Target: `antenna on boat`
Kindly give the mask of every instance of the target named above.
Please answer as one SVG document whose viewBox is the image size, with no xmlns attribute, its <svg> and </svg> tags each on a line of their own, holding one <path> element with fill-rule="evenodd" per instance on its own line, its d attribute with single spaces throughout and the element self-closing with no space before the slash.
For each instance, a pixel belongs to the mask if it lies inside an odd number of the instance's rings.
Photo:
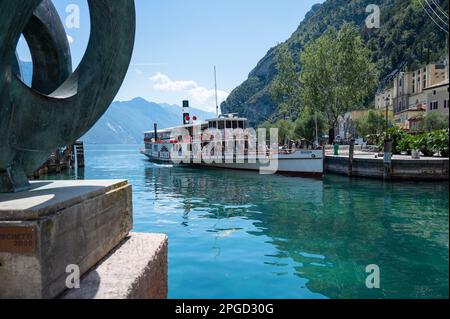
<svg viewBox="0 0 450 319">
<path fill-rule="evenodd" d="M 216 107 L 216 115 L 218 118 L 219 114 L 219 110 L 218 99 L 217 80 L 217 73 L 216 66 L 214 66 L 214 70 L 215 86 L 215 91 Z"/>
</svg>

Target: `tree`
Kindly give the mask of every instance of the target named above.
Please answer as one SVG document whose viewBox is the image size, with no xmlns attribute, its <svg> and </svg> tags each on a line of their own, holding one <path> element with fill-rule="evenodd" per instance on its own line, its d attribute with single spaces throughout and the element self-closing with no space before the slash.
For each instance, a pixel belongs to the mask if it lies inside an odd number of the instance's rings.
<svg viewBox="0 0 450 319">
<path fill-rule="evenodd" d="M 300 139 L 305 139 L 311 142 L 316 140 L 316 115 L 317 117 L 317 130 L 319 135 L 318 138 L 320 138 L 322 134 L 326 127 L 324 116 L 320 113 L 311 112 L 310 110 L 306 109 L 301 113 L 301 116 L 296 120 L 294 132 L 296 137 Z"/>
<path fill-rule="evenodd" d="M 283 144 L 287 144 L 288 141 L 294 138 L 294 124 L 293 122 L 289 120 L 284 120 L 282 119 L 277 121 L 274 125 L 275 128 L 278 128 L 279 140 L 279 142 Z"/>
<path fill-rule="evenodd" d="M 424 130 L 429 132 L 437 130 L 449 129 L 449 116 L 438 112 L 432 112 L 428 114 L 427 114 L 424 119 L 423 126 Z"/>
<path fill-rule="evenodd" d="M 370 110 L 367 116 L 355 120 L 356 132 L 358 136 L 377 143 L 379 139 L 382 135 L 385 130 L 386 126 L 386 122 L 385 115 L 382 113 L 374 110 Z"/>
<path fill-rule="evenodd" d="M 267 134 L 269 134 L 271 128 L 275 128 L 278 129 L 278 133 L 279 143 L 283 144 L 287 144 L 287 142 L 295 137 L 294 129 L 295 127 L 294 123 L 292 122 L 293 121 L 280 119 L 274 123 L 268 122 L 268 121 L 261 123 L 258 127 L 258 128 L 267 130 Z"/>
<path fill-rule="evenodd" d="M 370 61 L 370 52 L 358 34 L 358 30 L 353 24 L 345 23 L 340 30 L 330 29 L 319 38 L 307 46 L 301 56 L 301 100 L 303 107 L 307 107 L 312 110 L 321 112 L 325 115 L 329 129 L 330 144 L 334 140 L 335 130 L 338 123 L 338 118 L 348 112 L 359 108 L 364 104 L 364 99 L 371 95 L 377 86 L 377 74 L 376 65 Z"/>
<path fill-rule="evenodd" d="M 278 104 L 278 114 L 283 116 L 284 119 L 288 118 L 292 119 L 296 117 L 300 110 L 300 85 L 299 74 L 296 70 L 294 59 L 289 50 L 288 46 L 285 44 L 280 47 L 277 53 L 277 74 L 270 88 L 270 92 L 272 96 L 273 101 Z"/>
</svg>

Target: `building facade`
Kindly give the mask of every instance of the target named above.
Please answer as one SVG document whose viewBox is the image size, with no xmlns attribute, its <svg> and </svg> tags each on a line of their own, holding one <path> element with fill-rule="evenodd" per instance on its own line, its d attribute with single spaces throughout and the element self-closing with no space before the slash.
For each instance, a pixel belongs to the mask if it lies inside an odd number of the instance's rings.
<svg viewBox="0 0 450 319">
<path fill-rule="evenodd" d="M 427 103 L 427 113 L 431 114 L 432 113 L 440 113 L 444 114 L 449 115 L 449 81 L 447 78 L 446 80 L 431 86 L 425 89 L 424 91 L 426 95 Z"/>
<path fill-rule="evenodd" d="M 390 116 L 393 116 L 393 104 L 394 106 L 393 100 L 394 92 L 394 88 L 391 88 L 386 90 L 379 92 L 375 95 L 375 109 L 380 111 L 385 112 L 386 108 L 387 107 L 388 107 L 388 111 Z"/>
<path fill-rule="evenodd" d="M 396 125 L 407 131 L 415 131 L 420 127 L 420 123 L 423 119 L 427 112 L 439 111 L 448 114 L 448 76 L 449 72 L 448 59 L 445 62 L 428 64 L 416 70 L 408 72 L 401 72 L 393 79 L 393 88 L 377 94 L 375 98 L 375 107 L 378 109 L 386 109 L 386 101 L 392 105 L 391 108 Z"/>
</svg>

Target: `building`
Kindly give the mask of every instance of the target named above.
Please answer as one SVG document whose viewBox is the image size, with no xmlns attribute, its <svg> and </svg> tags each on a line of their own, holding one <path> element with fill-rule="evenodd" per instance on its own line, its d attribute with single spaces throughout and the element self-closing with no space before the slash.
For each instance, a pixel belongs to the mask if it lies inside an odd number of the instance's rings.
<svg viewBox="0 0 450 319">
<path fill-rule="evenodd" d="M 413 131 L 420 126 L 420 123 L 429 108 L 429 103 L 433 101 L 434 86 L 437 91 L 445 90 L 441 86 L 446 80 L 448 85 L 448 61 L 444 61 L 446 62 L 429 64 L 410 72 L 400 72 L 394 79 L 393 87 L 392 91 L 382 92 L 384 94 L 378 94 L 376 98 L 375 105 L 381 107 L 381 99 L 383 96 L 389 100 L 389 94 L 392 94 L 392 100 L 394 120 L 396 125 L 408 131 Z M 444 108 L 445 95 L 440 94 L 442 108 Z M 448 113 L 448 102 L 445 102 L 446 108 Z M 448 99 L 448 89 L 447 91 L 447 101 Z M 380 97 L 380 101 L 376 100 Z"/>
<path fill-rule="evenodd" d="M 430 87 L 425 88 L 424 92 L 425 92 L 427 103 L 427 108 L 426 112 L 429 114 L 436 112 L 444 114 L 449 115 L 449 80 L 448 78 L 445 80 L 440 82 L 430 86 Z"/>
<path fill-rule="evenodd" d="M 378 110 L 385 112 L 386 108 L 387 105 L 388 107 L 388 111 L 390 116 L 393 116 L 393 105 L 394 88 L 392 88 L 379 92 L 375 95 L 375 109 Z"/>
<path fill-rule="evenodd" d="M 347 140 L 356 136 L 356 130 L 355 121 L 368 116 L 370 111 L 371 110 L 358 110 L 356 111 L 348 112 L 343 116 L 339 116 L 338 123 L 336 132 L 336 136 L 339 135 L 342 139 Z"/>
</svg>

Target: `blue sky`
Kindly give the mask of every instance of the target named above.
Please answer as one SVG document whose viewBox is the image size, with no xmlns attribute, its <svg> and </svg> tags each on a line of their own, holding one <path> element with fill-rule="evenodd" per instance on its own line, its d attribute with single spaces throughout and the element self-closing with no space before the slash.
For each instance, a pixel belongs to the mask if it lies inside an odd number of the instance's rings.
<svg viewBox="0 0 450 319">
<path fill-rule="evenodd" d="M 323 2 L 319 0 L 136 0 L 137 20 L 137 30 L 135 48 L 131 65 L 124 83 L 115 100 L 128 100 L 138 96 L 156 102 L 178 104 L 185 98 L 191 99 L 191 104 L 205 110 L 214 110 L 214 87 L 213 66 L 217 66 L 220 98 L 224 99 L 228 93 L 247 78 L 248 74 L 271 47 L 285 40 L 294 32 L 314 3 Z M 87 0 L 53 0 L 64 22 L 70 14 L 65 11 L 71 3 L 80 7 L 80 28 L 65 28 L 72 41 L 71 46 L 75 67 L 79 62 L 86 48 L 90 27 Z M 21 58 L 29 60 L 24 41 L 20 41 L 18 49 Z"/>
</svg>

